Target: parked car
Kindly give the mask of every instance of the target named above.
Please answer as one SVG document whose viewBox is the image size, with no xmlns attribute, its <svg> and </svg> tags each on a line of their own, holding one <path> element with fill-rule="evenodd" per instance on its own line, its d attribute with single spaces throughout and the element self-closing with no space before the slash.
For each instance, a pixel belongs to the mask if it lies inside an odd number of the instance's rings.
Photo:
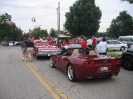
<svg viewBox="0 0 133 99">
<path fill-rule="evenodd" d="M 4 40 L 1 44 L 4 46 L 9 46 L 9 42 L 5 41 Z"/>
<path fill-rule="evenodd" d="M 133 70 L 133 43 L 128 50 L 127 48 L 127 51 L 122 53 L 121 60 L 122 60 L 121 63 L 122 67 L 127 70 Z"/>
<path fill-rule="evenodd" d="M 127 49 L 128 45 L 127 47 L 127 44 L 122 43 L 121 41 L 115 40 L 108 40 L 107 43 L 107 49 L 110 50 L 116 50 L 125 51 L 123 50 Z"/>
<path fill-rule="evenodd" d="M 118 40 L 126 44 L 127 44 L 128 48 L 133 44 L 133 35 L 130 35 L 126 36 L 119 36 Z"/>
<path fill-rule="evenodd" d="M 15 41 L 14 45 L 16 46 L 20 46 L 21 44 L 21 42 L 19 42 Z"/>
<path fill-rule="evenodd" d="M 48 40 L 34 40 L 34 55 L 36 58 L 37 59 L 41 56 L 49 56 L 53 53 L 60 53 L 61 50 L 59 50 L 61 49 L 55 46 L 49 45 L 50 44 L 46 41 Z"/>
<path fill-rule="evenodd" d="M 108 77 L 117 76 L 120 70 L 120 58 L 113 57 L 104 55 L 100 55 L 94 54 L 91 55 L 87 54 L 83 54 L 81 50 L 83 49 L 81 48 L 69 48 L 58 54 L 51 54 L 50 61 L 50 65 L 52 68 L 55 67 L 59 69 L 65 73 L 67 74 L 69 80 L 73 82 L 79 80 L 85 79 L 85 78 L 102 77 Z M 79 51 L 79 54 L 74 54 L 73 56 L 73 52 L 75 52 L 75 50 Z"/>
</svg>

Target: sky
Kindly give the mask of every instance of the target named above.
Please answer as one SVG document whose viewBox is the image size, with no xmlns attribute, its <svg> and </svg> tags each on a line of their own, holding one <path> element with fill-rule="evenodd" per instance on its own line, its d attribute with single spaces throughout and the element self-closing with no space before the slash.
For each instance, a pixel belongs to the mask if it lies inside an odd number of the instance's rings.
<svg viewBox="0 0 133 99">
<path fill-rule="evenodd" d="M 12 16 L 12 22 L 14 22 L 18 28 L 19 26 L 26 34 L 31 28 L 31 30 L 35 28 L 36 27 L 41 27 L 41 29 L 47 29 L 48 33 L 52 27 L 53 28 L 56 30 L 57 30 L 57 11 L 59 1 L 60 3 L 60 30 L 64 30 L 63 25 L 65 22 L 65 13 L 70 11 L 69 8 L 78 0 L 37 0 L 0 0 L 0 15 L 7 13 Z M 101 21 L 99 30 L 97 31 L 100 32 L 105 32 L 107 28 L 109 28 L 110 25 L 113 18 L 114 19 L 118 16 L 120 12 L 125 10 L 129 14 L 133 17 L 133 4 L 129 4 L 128 2 L 122 2 L 119 0 L 95 0 L 95 4 L 99 7 L 102 13 Z M 36 18 L 36 22 L 33 22 L 31 21 L 34 16 Z"/>
</svg>

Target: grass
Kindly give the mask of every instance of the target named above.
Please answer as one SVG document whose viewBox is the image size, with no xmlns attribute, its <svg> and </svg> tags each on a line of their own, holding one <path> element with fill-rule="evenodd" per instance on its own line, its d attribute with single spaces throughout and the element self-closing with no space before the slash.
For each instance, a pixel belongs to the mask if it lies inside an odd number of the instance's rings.
<svg viewBox="0 0 133 99">
<path fill-rule="evenodd" d="M 121 54 L 116 52 L 107 52 L 107 55 L 110 56 L 116 57 L 120 58 L 121 56 Z"/>
</svg>

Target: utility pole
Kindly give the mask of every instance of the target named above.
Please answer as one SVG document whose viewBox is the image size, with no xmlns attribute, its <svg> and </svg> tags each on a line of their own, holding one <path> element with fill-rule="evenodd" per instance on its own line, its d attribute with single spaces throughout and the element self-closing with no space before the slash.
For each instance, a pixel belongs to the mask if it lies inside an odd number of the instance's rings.
<svg viewBox="0 0 133 99">
<path fill-rule="evenodd" d="M 58 2 L 58 8 L 56 9 L 57 11 L 57 25 L 58 33 L 58 37 L 60 34 L 60 2 Z"/>
</svg>

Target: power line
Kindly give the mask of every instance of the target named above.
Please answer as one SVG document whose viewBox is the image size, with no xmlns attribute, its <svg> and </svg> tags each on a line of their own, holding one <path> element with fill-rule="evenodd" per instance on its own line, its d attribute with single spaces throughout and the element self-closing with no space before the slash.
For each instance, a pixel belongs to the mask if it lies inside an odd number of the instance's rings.
<svg viewBox="0 0 133 99">
<path fill-rule="evenodd" d="M 50 13 L 52 14 L 48 14 L 39 16 L 34 16 L 37 17 L 41 17 L 50 15 L 57 14 L 55 13 Z M 27 19 L 31 19 L 31 17 L 26 18 L 16 19 L 13 20 L 20 20 Z"/>
</svg>

